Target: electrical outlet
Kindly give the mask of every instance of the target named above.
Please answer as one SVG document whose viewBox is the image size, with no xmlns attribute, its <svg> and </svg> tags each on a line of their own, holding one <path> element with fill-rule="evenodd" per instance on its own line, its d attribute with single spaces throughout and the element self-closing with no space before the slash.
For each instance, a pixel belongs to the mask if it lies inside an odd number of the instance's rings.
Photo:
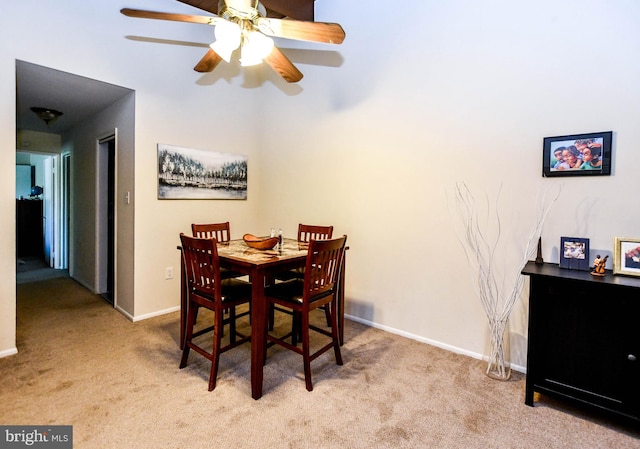
<svg viewBox="0 0 640 449">
<path fill-rule="evenodd" d="M 167 267 L 165 270 L 165 279 L 173 279 L 173 267 Z"/>
</svg>

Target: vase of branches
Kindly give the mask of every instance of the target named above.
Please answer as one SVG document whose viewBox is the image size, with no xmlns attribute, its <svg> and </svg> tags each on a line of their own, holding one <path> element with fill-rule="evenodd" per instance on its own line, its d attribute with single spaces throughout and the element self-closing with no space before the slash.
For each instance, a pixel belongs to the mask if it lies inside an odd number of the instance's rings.
<svg viewBox="0 0 640 449">
<path fill-rule="evenodd" d="M 509 380 L 511 371 L 507 357 L 508 327 L 508 319 L 497 319 L 493 318 L 488 320 L 490 344 L 489 354 L 486 374 L 490 377 L 500 380 Z"/>
<path fill-rule="evenodd" d="M 509 278 L 497 266 L 498 250 L 503 244 L 501 237 L 501 223 L 498 208 L 501 186 L 498 192 L 492 212 L 486 196 L 486 206 L 483 210 L 465 183 L 456 184 L 455 192 L 457 211 L 463 226 L 463 235 L 461 239 L 469 265 L 475 274 L 474 281 L 481 302 L 487 318 L 489 331 L 489 352 L 486 373 L 491 379 L 508 380 L 511 374 L 507 349 L 509 317 L 523 289 L 524 278 L 520 273 L 527 261 L 534 257 L 544 221 L 551 207 L 559 197 L 562 187 L 553 195 L 548 191 L 538 199 L 538 208 L 535 221 L 523 250 L 523 258 L 520 265 L 515 268 Z M 487 220 L 485 216 L 493 216 L 493 220 Z M 498 279 L 501 272 L 504 279 Z"/>
</svg>

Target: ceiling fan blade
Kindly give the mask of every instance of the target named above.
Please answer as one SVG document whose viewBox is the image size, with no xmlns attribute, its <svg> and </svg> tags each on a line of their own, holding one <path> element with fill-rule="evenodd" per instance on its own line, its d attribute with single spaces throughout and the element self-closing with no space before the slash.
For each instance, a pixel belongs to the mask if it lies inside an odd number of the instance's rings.
<svg viewBox="0 0 640 449">
<path fill-rule="evenodd" d="M 314 21 L 314 0 L 263 0 L 261 1 L 267 12 L 266 17 L 282 18 L 286 16 L 298 20 L 303 20 Z M 218 15 L 219 7 L 219 0 L 178 0 L 180 2 L 211 13 Z"/>
<path fill-rule="evenodd" d="M 179 14 L 149 11 L 124 8 L 120 10 L 122 14 L 130 17 L 154 19 L 167 20 L 183 22 L 197 23 L 210 25 L 214 25 L 223 19 L 216 17 L 193 15 Z"/>
<path fill-rule="evenodd" d="M 278 48 L 274 46 L 272 51 L 264 60 L 268 65 L 289 83 L 296 82 L 302 79 L 303 75 L 291 62 Z"/>
<path fill-rule="evenodd" d="M 258 29 L 263 33 L 270 36 L 306 41 L 336 44 L 342 43 L 345 37 L 345 33 L 342 27 L 338 23 L 315 22 L 309 22 L 285 19 L 259 18 L 256 22 Z"/>
<path fill-rule="evenodd" d="M 216 52 L 210 49 L 208 51 L 202 58 L 194 68 L 195 71 L 202 73 L 209 72 L 213 71 L 215 67 L 219 64 L 222 59 Z"/>
<path fill-rule="evenodd" d="M 261 2 L 268 11 L 270 10 L 278 13 L 283 16 L 289 17 L 293 19 L 310 21 L 314 21 L 314 0 L 261 0 Z M 272 17 L 272 15 L 268 15 L 268 17 Z"/>
<path fill-rule="evenodd" d="M 188 4 L 194 7 L 210 12 L 214 14 L 218 14 L 218 0 L 177 0 L 183 3 Z"/>
</svg>

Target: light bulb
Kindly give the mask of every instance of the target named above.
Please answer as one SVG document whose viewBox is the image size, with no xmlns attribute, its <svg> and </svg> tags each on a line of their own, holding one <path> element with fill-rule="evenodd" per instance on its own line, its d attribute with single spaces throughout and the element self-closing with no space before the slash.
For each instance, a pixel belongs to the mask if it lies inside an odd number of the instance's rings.
<svg viewBox="0 0 640 449">
<path fill-rule="evenodd" d="M 241 51 L 242 51 L 240 61 L 242 66 L 248 66 L 260 64 L 264 58 L 270 54 L 274 45 L 273 40 L 259 32 L 253 31 L 247 33 L 244 40 Z"/>
<path fill-rule="evenodd" d="M 241 33 L 240 28 L 236 23 L 227 21 L 222 21 L 216 25 L 214 33 L 215 35 L 216 41 L 210 44 L 211 49 L 216 52 L 219 56 L 227 62 L 230 62 L 231 55 L 235 49 L 239 47 L 241 40 Z"/>
</svg>

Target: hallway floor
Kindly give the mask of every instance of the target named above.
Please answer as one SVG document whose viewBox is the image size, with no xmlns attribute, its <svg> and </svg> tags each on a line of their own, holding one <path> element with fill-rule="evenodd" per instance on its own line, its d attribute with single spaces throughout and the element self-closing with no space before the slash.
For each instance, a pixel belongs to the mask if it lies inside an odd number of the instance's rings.
<svg viewBox="0 0 640 449">
<path fill-rule="evenodd" d="M 37 257 L 21 257 L 17 259 L 16 274 L 16 283 L 20 284 L 39 281 L 61 277 L 68 277 L 69 275 L 68 270 L 61 270 L 48 267 L 42 259 Z"/>
</svg>

